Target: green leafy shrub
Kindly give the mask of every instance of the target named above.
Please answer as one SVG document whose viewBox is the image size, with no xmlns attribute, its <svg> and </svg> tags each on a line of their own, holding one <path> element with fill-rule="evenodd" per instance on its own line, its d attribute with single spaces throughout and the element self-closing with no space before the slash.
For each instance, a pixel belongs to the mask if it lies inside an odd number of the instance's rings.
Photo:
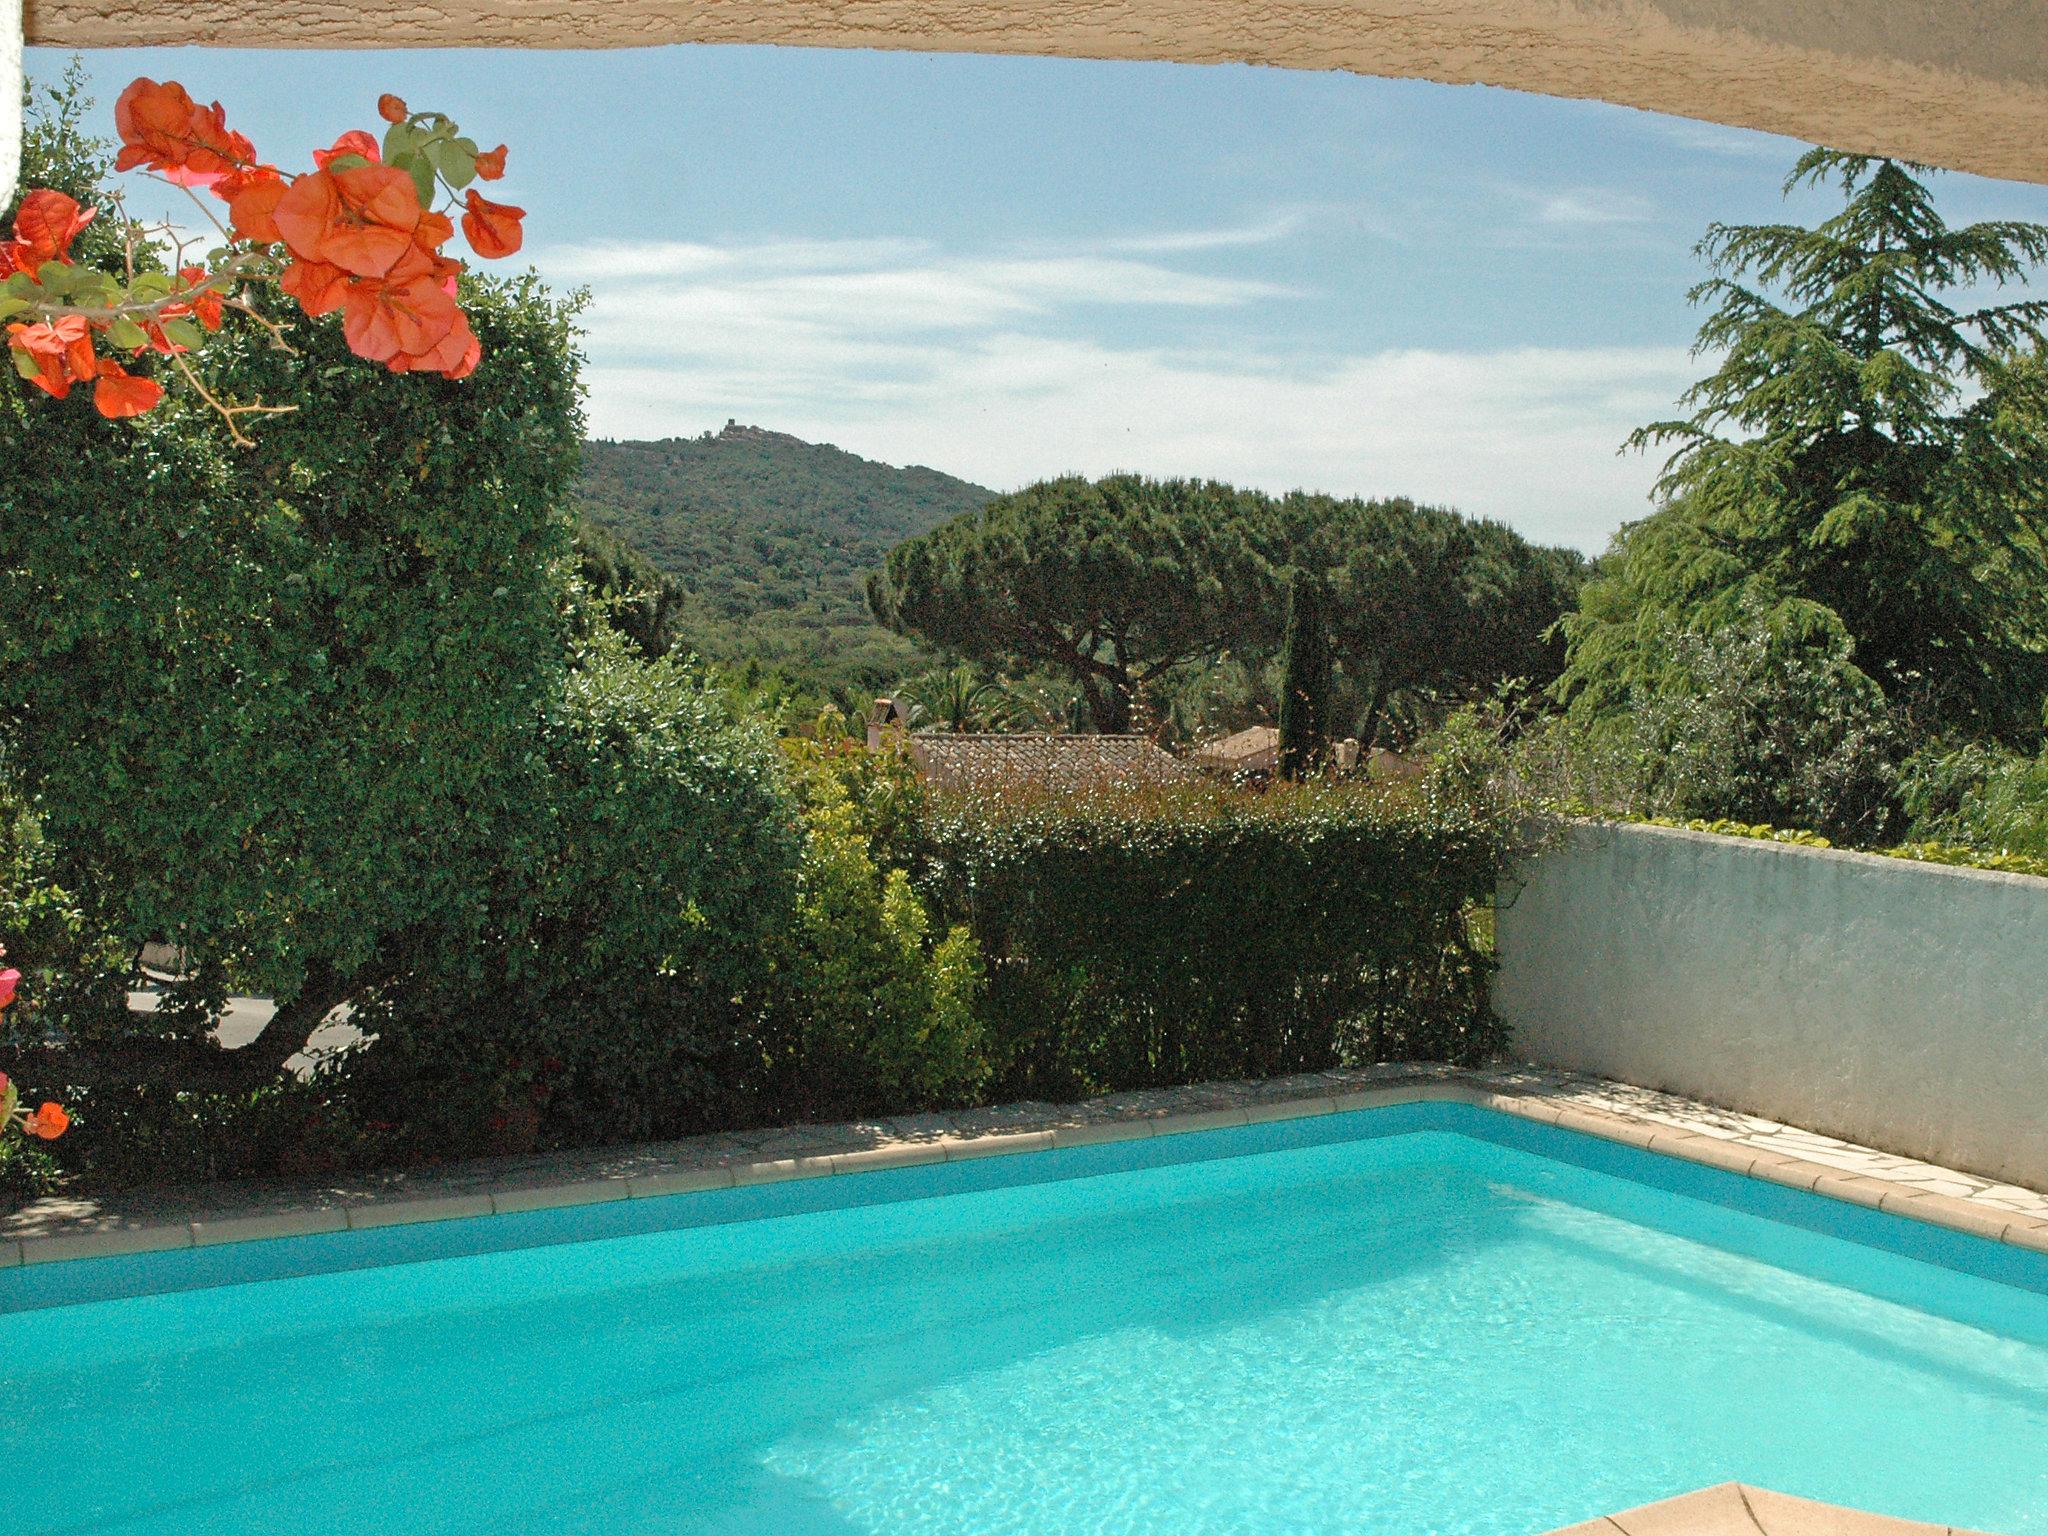
<svg viewBox="0 0 2048 1536">
<path fill-rule="evenodd" d="M 979 942 L 988 970 L 986 1013 L 995 1068 L 995 1098 L 1058 1097 L 1208 1079 L 1274 1074 L 1398 1056 L 1469 1060 L 1491 1055 L 1503 1039 L 1485 998 L 1486 962 L 1465 926 L 1466 909 L 1491 900 L 1503 845 L 1496 824 L 1465 805 L 1365 788 L 1301 787 L 1254 796 L 1202 785 L 1056 799 L 1026 790 L 936 801 L 928 823 L 921 882 L 945 920 L 965 924 Z"/>
<path fill-rule="evenodd" d="M 922 1110 L 972 1102 L 990 1074 L 979 1013 L 984 979 L 978 945 L 964 926 L 936 927 L 904 864 L 925 804 L 921 784 L 901 754 L 868 752 L 853 744 L 792 743 L 788 751 L 803 810 L 805 833 L 793 925 L 774 947 L 779 973 L 769 1037 L 777 1065 L 778 1099 L 787 1113 L 810 1118 Z"/>
<path fill-rule="evenodd" d="M 285 1077 L 253 1088 L 226 1091 L 192 1087 L 145 1059 L 125 1073 L 96 1072 L 90 1082 L 59 1084 L 55 1090 L 74 1117 L 64 1138 L 48 1145 L 49 1175 L 41 1189 L 51 1188 L 59 1170 L 72 1187 L 94 1191 L 176 1182 L 196 1182 L 281 1174 L 302 1175 L 392 1161 L 386 1127 L 366 1125 L 336 1074 L 305 1081 Z"/>
<path fill-rule="evenodd" d="M 1701 631 L 1663 622 L 1641 647 L 1661 657 L 1657 686 L 1637 689 L 1627 709 L 1575 709 L 1529 734 L 1515 750 L 1517 776 L 1533 793 L 1557 803 L 1630 817 L 1717 821 L 1813 828 L 1839 843 L 1873 844 L 1896 835 L 1902 823 L 1898 776 L 1905 749 L 1901 724 L 1879 688 L 1852 664 L 1849 641 L 1836 630 L 1788 633 L 1763 609 L 1748 604 L 1732 622 Z"/>
<path fill-rule="evenodd" d="M 545 720 L 527 816 L 508 825 L 499 866 L 471 897 L 481 908 L 413 941 L 413 971 L 366 1001 L 363 1021 L 379 1038 L 350 1069 L 348 1095 L 364 1118 L 394 1122 L 393 1139 L 418 1150 L 499 1150 L 675 1134 L 734 1123 L 761 1109 L 759 1018 L 770 981 L 764 947 L 791 922 L 799 831 L 773 742 L 757 723 L 736 717 L 691 668 L 633 658 L 618 635 L 594 633 L 564 694 Z"/>
<path fill-rule="evenodd" d="M 2048 756 L 2030 757 L 1973 744 L 1954 751 L 1922 754 L 1913 760 L 1906 775 L 1906 805 L 1912 818 L 1911 835 L 1917 840 L 1957 844 L 1988 852 L 2048 861 Z"/>
<path fill-rule="evenodd" d="M 0 1138 L 0 1202 L 26 1203 L 57 1187 L 59 1171 L 54 1158 L 46 1148 L 33 1144 L 27 1137 L 11 1135 Z"/>
<path fill-rule="evenodd" d="M 22 977 L 15 1003 L 0 1014 L 0 1066 L 22 1079 L 26 1089 L 38 1087 L 19 1066 L 52 1039 L 101 1039 L 128 1028 L 125 981 L 131 957 L 71 890 L 58 883 L 51 849 L 21 798 L 0 780 L 0 946 Z"/>
</svg>

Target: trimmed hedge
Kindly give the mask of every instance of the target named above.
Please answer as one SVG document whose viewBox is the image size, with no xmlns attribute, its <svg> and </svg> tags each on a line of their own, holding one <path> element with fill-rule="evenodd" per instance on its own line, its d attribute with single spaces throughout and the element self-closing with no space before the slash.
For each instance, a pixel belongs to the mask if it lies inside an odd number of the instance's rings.
<svg viewBox="0 0 2048 1536">
<path fill-rule="evenodd" d="M 1504 846 L 1497 826 L 1472 811 L 1378 788 L 1313 786 L 1254 795 L 1197 785 L 1059 799 L 1037 793 L 934 797 L 925 822 L 920 884 L 944 922 L 965 924 L 977 940 L 987 971 L 985 1002 L 995 1099 L 1054 1098 L 1205 1080 L 1266 1076 L 1397 1057 L 1466 1061 L 1488 1057 L 1503 1041 L 1485 994 L 1490 963 L 1468 927 L 1466 912 L 1491 901 Z"/>
</svg>

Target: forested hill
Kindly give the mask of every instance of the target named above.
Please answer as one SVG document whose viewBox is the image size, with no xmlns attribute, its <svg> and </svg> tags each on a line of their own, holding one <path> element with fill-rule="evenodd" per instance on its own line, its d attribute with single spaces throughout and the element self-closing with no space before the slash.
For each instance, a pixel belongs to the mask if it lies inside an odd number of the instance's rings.
<svg viewBox="0 0 2048 1536">
<path fill-rule="evenodd" d="M 592 521 L 617 533 L 683 587 L 678 626 L 681 644 L 717 660 L 757 659 L 824 682 L 872 686 L 889 682 L 920 663 L 911 643 L 880 629 L 869 616 L 863 592 L 864 574 L 882 564 L 889 548 L 987 502 L 994 492 L 928 468 L 899 468 L 760 428 L 730 423 L 716 434 L 651 442 L 587 442 L 579 493 L 580 510 Z"/>
</svg>

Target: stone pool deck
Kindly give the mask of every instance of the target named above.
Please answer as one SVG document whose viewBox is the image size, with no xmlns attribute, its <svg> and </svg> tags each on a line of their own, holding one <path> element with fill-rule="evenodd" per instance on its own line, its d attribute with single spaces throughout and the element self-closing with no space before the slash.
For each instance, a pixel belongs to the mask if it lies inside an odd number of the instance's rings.
<svg viewBox="0 0 2048 1536">
<path fill-rule="evenodd" d="M 1979 1536 L 1966 1530 L 1871 1514 L 1731 1482 L 1552 1532 L 1548 1536 Z"/>
<path fill-rule="evenodd" d="M 658 1144 L 602 1148 L 301 1181 L 261 1181 L 39 1200 L 0 1218 L 0 1266 L 489 1215 L 1170 1134 L 1427 1099 L 1459 1100 L 2048 1253 L 2048 1193 L 2002 1184 L 1754 1117 L 1622 1084 L 1523 1067 L 1456 1069 L 1430 1064 L 1393 1064 L 1248 1083 L 1227 1083 L 1115 1095 L 1071 1106 L 1037 1103 L 846 1124 L 737 1132 Z"/>
</svg>

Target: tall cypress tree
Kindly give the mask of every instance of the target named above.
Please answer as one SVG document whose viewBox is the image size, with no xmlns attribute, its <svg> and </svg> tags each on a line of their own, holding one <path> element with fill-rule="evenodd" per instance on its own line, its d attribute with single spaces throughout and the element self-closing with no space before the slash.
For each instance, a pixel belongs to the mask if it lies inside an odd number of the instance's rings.
<svg viewBox="0 0 2048 1536">
<path fill-rule="evenodd" d="M 1326 757 L 1331 708 L 1332 657 L 1318 584 L 1311 575 L 1298 571 L 1290 579 L 1286 630 L 1283 644 L 1285 671 L 1279 709 L 1278 771 L 1283 780 L 1298 781 L 1319 767 Z"/>
</svg>

